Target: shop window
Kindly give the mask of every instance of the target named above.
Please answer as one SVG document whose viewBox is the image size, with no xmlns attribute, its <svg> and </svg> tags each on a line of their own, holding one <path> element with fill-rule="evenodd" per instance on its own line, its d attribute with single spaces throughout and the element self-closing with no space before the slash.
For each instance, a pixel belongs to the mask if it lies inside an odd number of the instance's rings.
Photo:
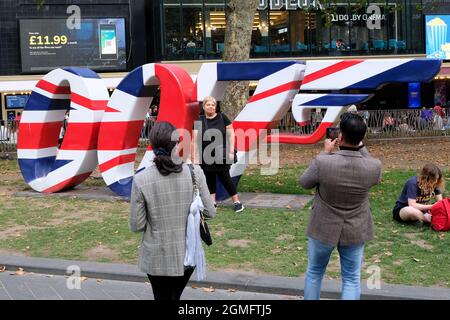
<svg viewBox="0 0 450 320">
<path fill-rule="evenodd" d="M 182 59 L 182 47 L 181 24 L 180 25 L 181 17 L 181 9 L 179 1 L 173 0 L 168 1 L 164 1 L 164 21 L 165 43 L 165 59 L 170 60 L 177 60 Z"/>
<path fill-rule="evenodd" d="M 289 55 L 291 51 L 290 44 L 288 22 L 289 24 L 289 15 L 287 11 L 272 11 L 269 13 L 270 25 L 270 38 L 271 52 L 272 56 L 285 56 Z"/>
<path fill-rule="evenodd" d="M 350 37 L 351 15 L 350 9 L 346 4 L 341 6 L 337 6 L 332 14 L 331 20 L 330 37 L 330 42 L 328 45 L 329 55 L 339 55 L 350 54 L 351 46 Z"/>
<path fill-rule="evenodd" d="M 390 0 L 387 14 L 388 34 L 388 50 L 392 53 L 405 53 L 407 44 L 405 34 L 403 16 L 402 12 L 403 8 L 402 4 L 402 0 Z"/>
<path fill-rule="evenodd" d="M 305 14 L 305 23 L 306 27 L 305 34 L 306 43 L 308 44 L 310 51 L 311 55 L 327 55 L 332 45 L 330 42 L 330 35 L 329 28 L 326 24 L 326 17 L 321 11 L 317 10 L 315 11 L 307 11 Z"/>
<path fill-rule="evenodd" d="M 208 58 L 213 58 L 220 59 L 223 53 L 224 49 L 225 27 L 226 27 L 224 7 L 210 7 L 205 9 L 205 35 L 206 53 Z"/>
<path fill-rule="evenodd" d="M 205 53 L 204 39 L 203 32 L 203 26 L 202 7 L 197 7 L 197 4 L 190 6 L 185 6 L 184 1 L 182 10 L 183 16 L 183 27 L 182 50 L 183 56 L 185 60 L 189 60 L 204 59 Z"/>
<path fill-rule="evenodd" d="M 369 30 L 367 26 L 367 6 L 351 6 L 350 9 L 351 19 L 349 24 L 350 30 L 350 49 L 352 52 L 352 54 L 358 55 L 362 55 L 369 54 L 371 45 L 369 42 Z"/>
<path fill-rule="evenodd" d="M 421 1 L 419 0 L 413 0 L 409 1 L 404 1 L 406 2 L 403 7 L 405 11 L 411 13 L 407 15 L 408 19 L 405 23 L 407 27 L 408 42 L 406 44 L 407 49 L 408 53 L 425 53 L 425 42 L 424 36 L 425 34 L 422 11 L 419 9 Z"/>
<path fill-rule="evenodd" d="M 251 57 L 267 57 L 269 52 L 269 28 L 268 11 L 257 11 L 255 14 L 252 33 L 251 48 Z"/>
<path fill-rule="evenodd" d="M 304 55 L 309 53 L 310 46 L 309 46 L 307 33 L 308 33 L 306 22 L 306 19 L 304 11 L 297 10 L 290 13 L 290 41 L 293 53 L 296 55 Z"/>
<path fill-rule="evenodd" d="M 366 23 L 368 29 L 369 35 L 369 48 L 372 54 L 385 54 L 389 53 L 389 41 L 387 33 L 389 27 L 387 22 L 388 16 L 388 8 L 385 4 L 381 4 L 373 2 L 367 9 L 368 19 Z"/>
</svg>

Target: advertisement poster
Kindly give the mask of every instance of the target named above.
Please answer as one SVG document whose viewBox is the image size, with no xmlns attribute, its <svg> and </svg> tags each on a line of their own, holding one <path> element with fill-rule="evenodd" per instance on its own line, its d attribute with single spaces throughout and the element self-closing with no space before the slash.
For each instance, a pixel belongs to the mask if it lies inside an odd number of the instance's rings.
<svg viewBox="0 0 450 320">
<path fill-rule="evenodd" d="M 445 81 L 436 81 L 434 82 L 435 92 L 435 96 L 434 98 L 435 104 L 439 103 L 443 104 L 442 105 L 446 103 L 447 99 L 446 94 L 446 85 Z"/>
<path fill-rule="evenodd" d="M 426 29 L 426 54 L 428 58 L 435 58 L 445 60 L 450 60 L 450 36 L 449 32 L 450 20 L 450 15 L 428 15 L 425 17 Z"/>
<path fill-rule="evenodd" d="M 22 67 L 22 73 L 43 73 L 61 67 L 85 67 L 97 71 L 126 71 L 126 45 L 125 22 L 123 18 L 113 19 L 82 19 L 79 29 L 69 29 L 66 24 L 66 19 L 26 19 L 20 20 L 20 32 Z"/>
<path fill-rule="evenodd" d="M 5 105 L 6 109 L 23 109 L 28 101 L 29 95 L 25 95 L 20 94 L 22 95 L 9 95 L 5 96 Z"/>
<path fill-rule="evenodd" d="M 413 83 L 408 83 L 408 107 L 411 108 L 420 108 L 421 106 L 421 85 L 418 81 Z"/>
</svg>

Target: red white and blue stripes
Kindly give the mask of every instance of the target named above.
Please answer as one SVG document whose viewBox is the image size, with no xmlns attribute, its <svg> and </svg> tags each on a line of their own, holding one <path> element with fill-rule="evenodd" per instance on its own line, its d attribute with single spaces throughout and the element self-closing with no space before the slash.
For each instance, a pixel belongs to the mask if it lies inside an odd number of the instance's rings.
<svg viewBox="0 0 450 320">
<path fill-rule="evenodd" d="M 41 192 L 57 192 L 74 186 L 85 180 L 97 166 L 97 133 L 109 95 L 102 79 L 95 73 L 89 69 L 75 68 L 53 70 L 37 83 L 25 107 L 19 127 L 18 142 L 18 156 L 20 169 L 25 180 L 34 190 Z M 58 141 L 65 114 L 70 109 L 70 115 L 65 136 L 61 146 L 58 150 Z"/>
<path fill-rule="evenodd" d="M 308 61 L 301 87 L 302 91 L 312 90 L 317 91 L 353 89 L 375 90 L 385 84 L 395 82 L 428 82 L 440 71 L 440 64 L 439 60 L 421 59 L 372 59 L 370 60 L 326 60 Z M 274 137 L 269 137 L 268 141 L 275 140 L 282 143 L 312 144 L 318 142 L 325 135 L 326 129 L 338 121 L 340 115 L 348 105 L 360 103 L 368 99 L 370 95 L 346 94 L 309 94 L 303 93 L 296 96 L 292 106 L 293 116 L 300 125 L 304 125 L 309 119 L 311 109 L 320 108 L 327 109 L 322 122 L 318 128 L 311 135 L 296 135 L 284 134 Z"/>
<path fill-rule="evenodd" d="M 368 94 L 340 94 L 339 91 L 352 89 L 374 90 L 387 83 L 396 82 L 428 82 L 440 71 L 441 61 L 433 59 L 374 59 L 370 60 L 321 60 L 304 62 L 294 61 L 277 61 L 226 63 L 206 63 L 201 67 L 195 86 L 188 72 L 177 66 L 165 64 L 147 64 L 132 71 L 119 85 L 110 100 L 104 83 L 94 71 L 78 68 L 57 69 L 51 72 L 38 82 L 32 93 L 24 110 L 19 127 L 18 144 L 18 155 L 20 168 L 26 182 L 35 190 L 41 192 L 57 192 L 77 185 L 89 176 L 99 162 L 102 175 L 107 185 L 118 195 L 129 197 L 135 169 L 136 152 L 145 115 L 159 86 L 161 94 L 158 121 L 170 121 L 177 129 L 185 129 L 182 133 L 191 132 L 193 122 L 198 116 L 198 102 L 210 94 L 221 101 L 228 81 L 251 80 L 260 81 L 255 92 L 233 123 L 237 138 L 238 162 L 231 167 L 230 173 L 236 184 L 245 169 L 245 159 L 251 158 L 256 151 L 265 130 L 276 126 L 292 105 L 292 112 L 297 122 L 301 125 L 308 121 L 312 109 L 319 108 L 327 109 L 322 123 L 314 133 L 308 136 L 288 135 L 269 136 L 266 141 L 303 144 L 317 142 L 324 136 L 326 128 L 335 123 L 348 105 L 360 103 L 369 98 Z M 58 140 L 65 114 L 69 109 L 70 115 L 63 143 L 58 150 Z M 138 171 L 152 164 L 153 153 L 150 148 L 146 153 Z M 190 139 L 182 136 L 183 150 L 189 150 Z M 217 194 L 219 198 L 227 196 L 219 186 Z"/>
<path fill-rule="evenodd" d="M 297 94 L 292 104 L 292 112 L 294 118 L 301 127 L 309 123 L 310 123 L 311 110 L 318 108 L 327 108 L 326 112 L 319 126 L 312 134 L 308 135 L 281 134 L 275 137 L 273 136 L 269 137 L 268 141 L 272 141 L 274 139 L 280 143 L 297 144 L 311 144 L 316 143 L 322 139 L 325 134 L 327 128 L 333 125 L 339 118 L 341 113 L 345 111 L 345 107 L 354 104 L 360 103 L 368 99 L 369 95 L 365 94 Z"/>
<path fill-rule="evenodd" d="M 236 137 L 237 163 L 231 166 L 230 174 L 236 185 L 246 166 L 245 160 L 252 157 L 256 151 L 258 141 L 262 134 L 279 122 L 289 109 L 292 100 L 300 87 L 305 67 L 304 62 L 288 61 L 277 61 L 273 62 L 212 63 L 205 63 L 200 70 L 197 79 L 197 97 L 200 102 L 206 96 L 211 95 L 220 101 L 229 81 L 244 80 L 260 80 L 254 94 L 233 122 Z M 217 196 L 219 200 L 226 197 L 226 192 L 218 181 Z"/>
<path fill-rule="evenodd" d="M 124 78 L 114 92 L 107 106 L 99 132 L 99 138 L 98 155 L 100 171 L 108 187 L 117 194 L 124 197 L 129 197 L 131 193 L 132 180 L 135 173 L 134 164 L 141 131 L 146 113 L 159 86 L 161 91 L 161 97 L 158 117 L 158 121 L 168 121 L 178 128 L 187 128 L 191 131 L 195 110 L 190 110 L 190 98 L 194 85 L 189 75 L 182 69 L 174 65 L 148 64 L 134 70 Z M 153 152 L 150 147 L 145 154 L 138 171 L 143 169 L 152 164 Z"/>
<path fill-rule="evenodd" d="M 440 69 L 440 61 L 431 59 L 368 59 L 366 60 L 322 60 L 308 61 L 304 78 L 302 83 L 301 90 L 331 90 L 354 89 L 367 89 L 374 90 L 385 84 L 395 82 L 426 82 L 431 81 Z"/>
</svg>

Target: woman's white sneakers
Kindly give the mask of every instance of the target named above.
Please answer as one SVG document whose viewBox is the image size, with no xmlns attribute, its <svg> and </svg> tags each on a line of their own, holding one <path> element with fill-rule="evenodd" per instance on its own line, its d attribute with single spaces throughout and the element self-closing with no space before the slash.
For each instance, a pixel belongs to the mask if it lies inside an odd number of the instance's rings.
<svg viewBox="0 0 450 320">
<path fill-rule="evenodd" d="M 236 213 L 240 213 L 244 210 L 244 206 L 238 201 L 233 204 L 234 210 Z"/>
</svg>

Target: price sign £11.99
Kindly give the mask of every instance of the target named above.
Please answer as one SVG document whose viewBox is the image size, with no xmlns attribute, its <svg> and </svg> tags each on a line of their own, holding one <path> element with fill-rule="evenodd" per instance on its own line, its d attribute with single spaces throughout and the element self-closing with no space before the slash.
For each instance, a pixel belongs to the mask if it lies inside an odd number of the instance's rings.
<svg viewBox="0 0 450 320">
<path fill-rule="evenodd" d="M 31 46 L 52 45 L 64 45 L 68 43 L 68 37 L 65 35 L 55 35 L 51 36 L 45 35 L 46 36 L 38 35 L 30 35 L 29 40 L 29 45 Z"/>
</svg>

